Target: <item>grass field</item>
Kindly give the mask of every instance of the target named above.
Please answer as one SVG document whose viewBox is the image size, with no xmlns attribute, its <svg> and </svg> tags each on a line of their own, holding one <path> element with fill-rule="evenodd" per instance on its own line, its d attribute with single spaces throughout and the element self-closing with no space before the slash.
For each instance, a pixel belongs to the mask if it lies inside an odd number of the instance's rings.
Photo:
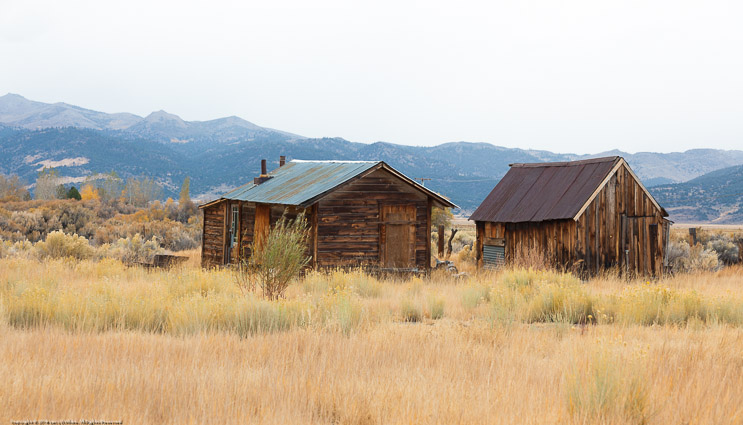
<svg viewBox="0 0 743 425">
<path fill-rule="evenodd" d="M 116 261 L 37 260 L 25 258 L 0 258 L 0 424 L 18 420 L 122 420 L 126 423 L 326 423 L 371 424 L 402 423 L 648 423 L 743 423 L 743 268 L 674 276 L 658 281 L 627 281 L 609 274 L 584 283 L 572 276 L 550 271 L 508 270 L 455 280 L 447 276 L 382 280 L 351 271 L 309 275 L 291 285 L 284 300 L 270 302 L 239 290 L 230 271 L 203 271 L 197 267 L 197 252 L 185 267 L 165 272 L 128 267 Z"/>
</svg>

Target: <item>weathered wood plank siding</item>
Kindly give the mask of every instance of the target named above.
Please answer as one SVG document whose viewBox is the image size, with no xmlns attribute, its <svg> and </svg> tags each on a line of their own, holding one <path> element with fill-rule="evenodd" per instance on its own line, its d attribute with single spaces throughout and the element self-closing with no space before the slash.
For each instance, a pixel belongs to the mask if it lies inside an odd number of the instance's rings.
<svg viewBox="0 0 743 425">
<path fill-rule="evenodd" d="M 317 266 L 322 267 L 365 265 L 378 265 L 380 260 L 380 236 L 382 223 L 380 219 L 381 205 L 414 205 L 416 209 L 415 240 L 415 266 L 428 269 L 430 262 L 430 247 L 428 242 L 430 231 L 428 223 L 428 200 L 426 196 L 383 170 L 378 170 L 339 188 L 320 200 L 317 205 Z"/>
<path fill-rule="evenodd" d="M 506 250 L 506 260 L 510 262 L 533 257 L 535 252 L 543 256 L 552 265 L 569 268 L 577 268 L 593 274 L 607 268 L 618 267 L 621 271 L 639 275 L 662 275 L 669 223 L 628 170 L 623 164 L 611 177 L 577 220 L 555 220 L 540 222 L 508 223 L 477 222 L 477 233 L 478 261 L 482 258 L 482 248 L 490 238 L 505 238 Z"/>
<path fill-rule="evenodd" d="M 254 238 L 255 215 L 256 205 L 251 202 L 240 202 L 240 206 L 241 234 L 239 246 L 240 246 L 240 259 L 249 258 L 252 253 L 251 248 Z"/>
<path fill-rule="evenodd" d="M 204 220 L 202 251 L 202 267 L 211 267 L 223 264 L 225 243 L 224 239 L 225 223 L 225 208 L 226 202 L 215 204 L 203 209 Z"/>
</svg>

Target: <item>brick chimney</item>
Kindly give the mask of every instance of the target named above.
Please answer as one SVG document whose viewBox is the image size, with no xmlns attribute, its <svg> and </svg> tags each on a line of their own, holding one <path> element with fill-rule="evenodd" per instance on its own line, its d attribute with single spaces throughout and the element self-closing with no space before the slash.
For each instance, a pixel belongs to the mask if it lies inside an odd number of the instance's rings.
<svg viewBox="0 0 743 425">
<path fill-rule="evenodd" d="M 279 167 L 281 167 L 285 165 L 286 161 L 286 156 L 282 155 L 281 154 L 279 161 Z"/>
<path fill-rule="evenodd" d="M 273 177 L 268 175 L 267 170 L 267 164 L 266 159 L 262 159 L 261 162 L 261 173 L 259 177 L 254 178 L 254 184 L 258 185 L 268 180 Z"/>
</svg>

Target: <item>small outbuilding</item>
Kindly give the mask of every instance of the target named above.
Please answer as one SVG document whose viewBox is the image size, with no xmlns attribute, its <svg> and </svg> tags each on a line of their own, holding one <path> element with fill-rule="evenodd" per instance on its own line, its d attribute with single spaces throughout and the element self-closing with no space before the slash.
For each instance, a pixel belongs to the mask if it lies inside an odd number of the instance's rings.
<svg viewBox="0 0 743 425">
<path fill-rule="evenodd" d="M 623 158 L 614 156 L 579 161 L 542 163 L 512 164 L 508 172 L 470 217 L 476 224 L 476 257 L 480 266 L 494 267 L 526 258 L 544 258 L 553 265 L 594 274 L 603 269 L 615 267 L 625 273 L 660 276 L 667 265 L 667 249 L 670 223 L 667 213 L 647 190 Z"/>
<path fill-rule="evenodd" d="M 294 160 L 286 162 L 282 156 L 278 168 L 267 174 L 265 159 L 261 165 L 261 175 L 249 183 L 225 194 L 216 200 L 200 206 L 204 214 L 202 252 L 202 266 L 206 267 L 226 265 L 250 257 L 253 243 L 268 234 L 269 229 L 283 215 L 291 219 L 304 212 L 310 227 L 309 253 L 312 267 L 366 266 L 395 269 L 429 269 L 431 264 L 431 214 L 433 206 L 457 208 L 450 201 L 410 179 L 382 161 L 310 161 Z"/>
</svg>

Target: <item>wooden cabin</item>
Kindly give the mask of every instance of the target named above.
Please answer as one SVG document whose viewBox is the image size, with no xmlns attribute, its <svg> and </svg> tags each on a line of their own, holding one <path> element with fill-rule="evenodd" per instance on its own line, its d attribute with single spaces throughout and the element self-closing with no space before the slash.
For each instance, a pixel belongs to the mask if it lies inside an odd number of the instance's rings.
<svg viewBox="0 0 743 425">
<path fill-rule="evenodd" d="M 470 217 L 476 224 L 476 257 L 480 266 L 494 267 L 538 254 L 552 264 L 593 274 L 603 269 L 616 267 L 624 273 L 661 276 L 667 264 L 667 249 L 670 223 L 667 213 L 650 194 L 623 158 L 615 156 L 570 162 L 512 164 L 509 171 Z"/>
<path fill-rule="evenodd" d="M 300 212 L 304 213 L 310 226 L 309 252 L 312 267 L 369 266 L 383 268 L 426 270 L 431 267 L 431 207 L 457 207 L 445 198 L 427 189 L 381 161 L 285 161 L 282 156 L 279 167 L 268 174 L 263 159 L 261 176 L 249 183 L 225 194 L 221 198 L 200 206 L 204 214 L 202 253 L 202 266 L 209 267 L 236 263 L 250 256 L 253 241 L 266 236 L 269 228 L 283 215 L 293 219 Z"/>
</svg>

